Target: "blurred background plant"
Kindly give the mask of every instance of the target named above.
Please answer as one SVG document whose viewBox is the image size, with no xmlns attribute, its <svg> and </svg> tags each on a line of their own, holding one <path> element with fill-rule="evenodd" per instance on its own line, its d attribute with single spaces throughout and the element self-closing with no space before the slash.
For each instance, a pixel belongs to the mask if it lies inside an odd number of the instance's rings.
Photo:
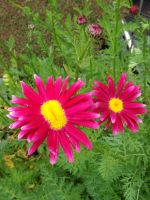
<svg viewBox="0 0 150 200">
<path fill-rule="evenodd" d="M 21 89 L 19 81 L 23 80 L 34 87 L 33 78 L 34 73 L 40 75 L 44 81 L 52 74 L 55 78 L 60 75 L 64 77 L 68 74 L 71 78 L 70 81 L 74 81 L 79 77 L 86 82 L 86 86 L 83 90 L 89 91 L 95 79 L 105 83 L 107 74 L 114 76 L 116 83 L 122 71 L 126 71 L 128 75 L 128 79 L 141 86 L 143 94 L 140 98 L 141 101 L 146 103 L 149 108 L 149 83 L 150 43 L 148 32 L 150 28 L 150 24 L 149 20 L 137 14 L 134 16 L 134 20 L 123 24 L 121 20 L 124 16 L 122 9 L 130 10 L 131 5 L 129 0 L 102 1 L 104 0 L 64 1 L 50 0 L 43 2 L 42 6 L 40 1 L 35 5 L 34 1 L 24 1 L 24 4 L 19 1 L 8 1 L 8 8 L 14 9 L 14 12 L 19 14 L 24 21 L 18 26 L 22 28 L 19 36 L 13 35 L 7 35 L 7 39 L 1 38 L 0 78 L 0 189 L 1 195 L 0 199 L 5 200 L 19 200 L 50 199 L 77 200 L 81 199 L 104 200 L 149 200 L 150 194 L 149 190 L 150 184 L 150 145 L 149 124 L 150 116 L 146 115 L 138 133 L 133 134 L 126 130 L 125 134 L 114 137 L 111 132 L 111 130 L 107 132 L 103 130 L 103 125 L 98 131 L 84 130 L 93 142 L 93 151 L 88 151 L 83 148 L 80 154 L 76 154 L 74 163 L 68 164 L 63 154 L 61 154 L 57 163 L 55 166 L 50 166 L 48 158 L 48 151 L 43 144 L 39 149 L 31 158 L 26 155 L 28 144 L 24 141 L 17 141 L 17 131 L 13 131 L 8 129 L 10 121 L 6 116 L 7 112 L 7 107 L 11 105 L 10 100 L 12 95 L 21 96 Z M 134 34 L 134 49 L 132 53 L 127 47 L 127 41 L 123 39 L 124 31 Z M 89 30 L 89 24 L 98 24 L 100 31 L 98 35 L 92 35 Z M 81 25 L 77 22 L 78 16 L 86 16 L 86 23 Z M 19 40 L 18 39 L 23 32 L 24 37 Z M 4 24 L 5 18 L 1 28 L 5 29 Z"/>
</svg>

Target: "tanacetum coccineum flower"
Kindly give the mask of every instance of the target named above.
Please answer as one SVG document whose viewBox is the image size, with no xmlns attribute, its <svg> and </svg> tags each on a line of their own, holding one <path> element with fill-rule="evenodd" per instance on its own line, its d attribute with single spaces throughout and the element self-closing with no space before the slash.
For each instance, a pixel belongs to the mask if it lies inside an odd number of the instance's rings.
<svg viewBox="0 0 150 200">
<path fill-rule="evenodd" d="M 20 105 L 16 107 L 7 108 L 10 112 L 8 117 L 16 120 L 10 126 L 11 129 L 18 128 L 22 128 L 18 136 L 18 139 L 27 139 L 28 142 L 33 142 L 32 146 L 28 149 L 28 155 L 33 154 L 46 138 L 47 140 L 47 145 L 50 152 L 50 163 L 55 164 L 58 156 L 59 146 L 61 146 L 69 162 L 73 162 L 73 157 L 72 146 L 78 153 L 80 150 L 80 142 L 88 149 L 92 149 L 92 144 L 83 132 L 76 126 L 81 126 L 91 128 L 93 129 L 98 128 L 98 123 L 94 120 L 100 115 L 92 112 L 94 106 L 92 98 L 90 93 L 80 94 L 76 94 L 79 89 L 83 87 L 84 83 L 79 79 L 68 88 L 68 76 L 63 82 L 61 77 L 59 77 L 54 82 L 52 76 L 48 78 L 46 86 L 45 87 L 41 79 L 41 78 L 35 75 L 35 83 L 38 91 L 36 92 L 29 86 L 25 83 L 21 81 L 22 90 L 25 98 L 12 97 L 12 103 Z"/>
<path fill-rule="evenodd" d="M 140 123 L 143 121 L 136 115 L 146 113 L 147 111 L 144 107 L 146 106 L 145 105 L 141 103 L 135 102 L 135 99 L 141 95 L 140 88 L 140 86 L 136 86 L 131 82 L 127 82 L 126 84 L 126 73 L 122 73 L 117 85 L 116 87 L 111 77 L 108 77 L 108 85 L 106 85 L 98 81 L 95 81 L 96 86 L 92 87 L 94 88 L 93 94 L 97 97 L 95 97 L 95 101 L 97 104 L 97 111 L 101 114 L 100 119 L 100 123 L 105 122 L 106 122 L 105 128 L 108 129 L 110 125 L 112 126 L 112 130 L 114 135 L 117 135 L 118 132 L 123 132 L 124 130 L 124 125 L 126 125 L 132 132 L 136 132 L 138 129 L 138 122 Z"/>
</svg>

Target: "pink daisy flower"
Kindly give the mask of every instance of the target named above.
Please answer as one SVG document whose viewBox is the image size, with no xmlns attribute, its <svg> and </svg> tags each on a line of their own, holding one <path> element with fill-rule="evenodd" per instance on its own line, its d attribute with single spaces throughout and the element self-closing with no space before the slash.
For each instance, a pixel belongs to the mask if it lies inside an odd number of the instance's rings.
<svg viewBox="0 0 150 200">
<path fill-rule="evenodd" d="M 96 86 L 92 87 L 94 88 L 93 94 L 96 96 L 95 101 L 97 104 L 97 111 L 101 114 L 99 123 L 101 123 L 106 122 L 105 129 L 108 129 L 110 125 L 111 127 L 112 125 L 112 130 L 114 135 L 117 135 L 118 132 L 124 132 L 124 125 L 128 127 L 132 132 L 136 132 L 139 128 L 138 126 L 138 122 L 140 123 L 143 121 L 136 115 L 146 113 L 147 111 L 144 107 L 146 106 L 145 105 L 141 103 L 135 102 L 135 99 L 141 95 L 140 88 L 140 86 L 136 86 L 131 82 L 126 83 L 126 73 L 122 73 L 117 85 L 116 87 L 111 77 L 108 77 L 108 85 L 106 85 L 98 81 L 95 81 Z"/>
<path fill-rule="evenodd" d="M 18 139 L 27 139 L 27 141 L 33 143 L 28 151 L 28 155 L 33 154 L 43 142 L 43 141 L 47 139 L 47 145 L 50 152 L 50 163 L 54 165 L 57 159 L 59 150 L 59 146 L 61 146 L 69 162 L 73 162 L 74 158 L 73 155 L 72 146 L 78 153 L 80 150 L 80 142 L 88 149 L 92 149 L 92 144 L 83 132 L 76 126 L 81 126 L 91 128 L 93 129 L 98 128 L 98 123 L 94 120 L 100 116 L 96 113 L 92 112 L 94 106 L 92 98 L 90 93 L 80 94 L 76 94 L 79 89 L 83 87 L 84 82 L 79 79 L 68 88 L 67 89 L 68 81 L 68 76 L 63 82 L 61 77 L 59 77 L 54 82 L 52 77 L 48 77 L 46 87 L 40 78 L 35 74 L 35 83 L 38 91 L 36 92 L 29 86 L 25 83 L 21 81 L 22 91 L 25 97 L 25 98 L 12 97 L 12 103 L 20 105 L 16 107 L 12 107 L 8 108 L 9 113 L 8 117 L 15 120 L 10 126 L 10 129 L 21 128 L 21 131 L 19 132 Z"/>
</svg>

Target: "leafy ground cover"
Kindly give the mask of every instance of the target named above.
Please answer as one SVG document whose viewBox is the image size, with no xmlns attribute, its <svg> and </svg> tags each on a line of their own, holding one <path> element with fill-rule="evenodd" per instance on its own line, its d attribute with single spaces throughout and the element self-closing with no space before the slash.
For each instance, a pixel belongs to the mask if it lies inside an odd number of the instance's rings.
<svg viewBox="0 0 150 200">
<path fill-rule="evenodd" d="M 81 153 L 74 152 L 74 163 L 68 163 L 63 151 L 60 149 L 59 157 L 56 164 L 52 166 L 49 161 L 49 153 L 45 141 L 31 157 L 26 154 L 30 144 L 25 140 L 18 141 L 17 137 L 19 130 L 8 128 L 12 120 L 7 118 L 8 111 L 8 107 L 12 106 L 11 101 L 12 95 L 22 97 L 20 81 L 24 81 L 35 89 L 33 74 L 39 75 L 46 84 L 47 76 L 53 76 L 56 80 L 59 75 L 64 78 L 68 75 L 70 78 L 69 84 L 74 82 L 79 78 L 86 83 L 85 87 L 80 91 L 83 93 L 91 91 L 94 84 L 94 80 L 98 80 L 107 85 L 107 75 L 112 76 L 116 84 L 122 73 L 126 72 L 128 81 L 133 81 L 135 85 L 140 85 L 142 94 L 138 99 L 139 102 L 147 105 L 149 111 L 149 84 L 150 42 L 147 33 L 150 28 L 150 22 L 136 13 L 132 16 L 134 20 L 127 23 L 122 23 L 123 13 L 128 14 L 128 11 L 131 6 L 130 2 L 126 0 L 122 1 L 117 0 L 105 2 L 101 0 L 95 1 L 61 1 L 52 0 L 48 1 L 19 1 L 1 2 L 1 48 L 0 71 L 1 76 L 0 85 L 0 191 L 2 200 L 28 200 L 41 199 L 77 200 L 81 199 L 90 200 L 123 200 L 150 200 L 150 194 L 149 190 L 150 184 L 150 142 L 149 126 L 150 118 L 149 113 L 144 114 L 141 118 L 144 122 L 139 124 L 139 129 L 135 134 L 126 127 L 123 134 L 113 135 L 111 128 L 106 130 L 102 123 L 97 131 L 86 128 L 82 128 L 92 143 L 94 148 L 90 151 L 86 149 L 81 145 Z M 124 40 L 124 31 L 128 31 L 134 35 L 134 48 L 132 53 L 127 46 L 128 41 Z M 98 24 L 100 32 L 93 34 L 89 29 L 89 24 Z M 82 24 L 77 23 L 78 16 L 85 16 L 87 22 Z"/>
</svg>

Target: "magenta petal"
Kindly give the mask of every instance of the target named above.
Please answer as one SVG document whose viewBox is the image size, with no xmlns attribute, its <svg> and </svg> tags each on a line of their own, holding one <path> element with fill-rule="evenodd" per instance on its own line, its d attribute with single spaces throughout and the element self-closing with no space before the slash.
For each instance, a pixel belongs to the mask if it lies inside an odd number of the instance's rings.
<svg viewBox="0 0 150 200">
<path fill-rule="evenodd" d="M 125 108 L 134 108 L 132 109 L 137 108 L 141 108 L 147 106 L 145 104 L 134 102 L 126 102 L 124 105 Z"/>
<path fill-rule="evenodd" d="M 88 112 L 81 112 L 77 113 L 76 115 L 76 113 L 73 115 L 68 116 L 70 115 L 67 116 L 68 120 L 71 120 L 69 121 L 74 120 L 80 120 L 84 121 L 85 119 L 85 121 L 89 120 L 93 120 L 100 117 L 100 114 L 96 113 Z"/>
<path fill-rule="evenodd" d="M 37 129 L 31 139 L 32 142 L 34 142 L 38 140 L 45 139 L 48 133 L 49 128 L 50 127 L 46 124 L 42 126 L 38 129 Z"/>
<path fill-rule="evenodd" d="M 99 126 L 98 122 L 94 121 L 89 121 L 83 120 L 85 121 L 81 120 L 83 121 L 79 120 L 72 120 L 74 119 L 70 120 L 71 123 L 76 125 L 85 127 L 93 129 L 98 129 L 99 127 Z"/>
<path fill-rule="evenodd" d="M 109 95 L 110 97 L 114 97 L 116 94 L 116 90 L 114 82 L 111 77 L 108 77 L 108 81 Z"/>
<path fill-rule="evenodd" d="M 109 127 L 111 121 L 112 120 L 108 119 L 106 124 L 105 125 L 105 129 L 106 131 Z"/>
<path fill-rule="evenodd" d="M 100 100 L 98 101 L 107 102 L 108 101 L 110 97 L 108 96 L 110 95 L 106 95 L 106 93 L 102 91 L 104 90 L 102 90 L 98 88 L 98 89 L 93 90 L 92 92 L 95 97 L 96 95 L 96 99 Z"/>
<path fill-rule="evenodd" d="M 26 131 L 20 131 L 18 135 L 18 140 L 22 139 L 26 136 L 28 135 L 29 131 L 28 130 Z"/>
<path fill-rule="evenodd" d="M 16 119 L 18 118 L 13 116 L 10 114 L 5 115 L 10 119 Z"/>
<path fill-rule="evenodd" d="M 147 113 L 147 109 L 143 108 L 140 108 L 136 109 L 128 109 L 130 113 L 131 112 L 134 114 L 143 114 Z"/>
<path fill-rule="evenodd" d="M 43 140 L 39 140 L 41 141 L 34 142 L 30 148 L 28 150 L 28 155 L 32 155 L 38 148 L 41 144 L 42 144 Z"/>
<path fill-rule="evenodd" d="M 70 124 L 68 124 L 65 128 L 67 132 L 70 136 L 75 138 L 75 139 L 83 144 L 86 148 L 91 149 L 92 149 L 92 145 L 90 141 L 83 132 L 79 129 L 75 127 Z"/>
<path fill-rule="evenodd" d="M 40 101 L 38 100 L 39 98 L 38 94 L 35 92 L 34 91 L 32 88 L 22 81 L 20 82 L 22 87 L 22 91 L 25 96 L 32 101 L 33 101 L 40 104 Z"/>
<path fill-rule="evenodd" d="M 123 124 L 121 120 L 120 114 L 118 114 L 116 119 L 116 123 L 119 131 L 123 133 L 124 131 Z"/>
<path fill-rule="evenodd" d="M 70 143 L 67 137 L 62 130 L 61 132 L 60 130 L 59 135 L 59 140 L 63 150 L 67 158 L 70 163 L 74 161 L 74 158 L 73 153 L 71 147 L 69 143 Z"/>
<path fill-rule="evenodd" d="M 63 96 L 63 98 L 61 97 L 58 99 L 60 100 L 62 104 L 66 103 L 72 95 L 73 95 L 81 88 L 82 88 L 85 83 L 79 79 L 78 80 L 78 81 L 72 84 L 70 87 Z"/>
<path fill-rule="evenodd" d="M 112 128 L 113 134 L 115 137 L 118 133 L 118 128 L 116 123 L 114 123 L 113 125 L 112 123 Z"/>
<path fill-rule="evenodd" d="M 142 123 L 142 120 L 131 112 L 127 111 L 128 110 L 123 110 L 123 113 L 129 118 L 133 119 L 133 120 L 138 122 L 141 123 Z"/>
<path fill-rule="evenodd" d="M 103 112 L 100 118 L 100 121 L 105 121 L 109 115 L 111 113 L 109 112 L 111 111 L 107 110 Z"/>
<path fill-rule="evenodd" d="M 38 88 L 38 92 L 40 96 L 41 99 L 41 96 L 44 101 L 46 98 L 46 92 L 44 84 L 40 77 L 36 75 L 34 75 L 34 79 L 36 84 L 37 90 Z"/>
<path fill-rule="evenodd" d="M 89 93 L 87 94 L 81 94 L 74 97 L 69 100 L 70 101 L 65 104 L 63 104 L 63 108 L 68 108 L 75 105 L 76 104 L 80 103 L 81 102 L 86 102 L 90 100 L 91 100 L 90 94 Z"/>
<path fill-rule="evenodd" d="M 35 128 L 37 128 L 43 125 L 45 122 L 43 119 L 42 121 L 40 117 L 38 120 L 32 122 L 32 121 L 29 123 L 21 127 L 21 130 L 29 130 Z"/>
<path fill-rule="evenodd" d="M 50 152 L 51 153 L 55 155 L 56 154 L 58 154 L 58 149 L 59 145 L 58 136 L 59 132 L 50 130 L 48 136 L 47 141 L 47 145 Z"/>
<path fill-rule="evenodd" d="M 79 113 L 79 112 L 87 110 L 90 106 L 91 108 L 92 103 L 91 100 L 89 102 L 83 103 L 85 102 L 79 103 L 78 104 L 73 106 L 69 108 L 66 108 L 65 111 L 67 115 L 73 115 L 75 113 Z"/>
<path fill-rule="evenodd" d="M 48 100 L 54 99 L 54 89 L 53 78 L 52 77 L 48 77 L 48 78 L 46 86 L 46 95 Z"/>
<path fill-rule="evenodd" d="M 116 121 L 117 114 L 113 112 L 110 112 L 110 118 L 113 125 Z"/>
<path fill-rule="evenodd" d="M 66 93 L 69 79 L 68 75 L 64 80 L 61 93 L 60 96 L 60 100 L 62 98 L 65 93 Z"/>
<path fill-rule="evenodd" d="M 108 87 L 104 84 L 98 81 L 94 81 L 94 82 L 98 87 L 99 88 L 102 90 L 104 91 L 102 92 L 104 92 L 108 95 L 109 94 L 108 91 Z"/>
<path fill-rule="evenodd" d="M 60 75 L 60 78 L 59 76 L 55 82 L 54 87 L 55 97 L 57 100 L 59 96 L 61 91 L 62 85 L 62 78 Z"/>
<path fill-rule="evenodd" d="M 122 73 L 122 74 L 118 82 L 118 95 L 119 97 L 120 93 L 122 93 L 126 80 L 126 73 Z"/>
<path fill-rule="evenodd" d="M 27 106 L 29 104 L 29 100 L 23 98 L 19 98 L 13 95 L 12 98 L 11 102 L 15 104 L 22 105 L 23 106 Z"/>
<path fill-rule="evenodd" d="M 137 123 L 130 118 L 129 118 L 123 113 L 122 112 L 121 116 L 123 120 L 126 125 L 132 132 L 136 132 L 138 130 L 138 126 Z"/>
<path fill-rule="evenodd" d="M 53 165 L 56 163 L 58 157 L 58 153 L 55 154 L 51 153 L 50 154 L 50 164 Z"/>
<path fill-rule="evenodd" d="M 18 120 L 18 121 L 12 123 L 9 127 L 10 129 L 14 129 L 19 128 L 23 125 L 24 125 L 24 122 Z"/>
<path fill-rule="evenodd" d="M 71 143 L 73 147 L 76 151 L 76 152 L 80 152 L 80 145 L 78 141 L 73 137 L 68 136 L 68 138 Z"/>
</svg>

